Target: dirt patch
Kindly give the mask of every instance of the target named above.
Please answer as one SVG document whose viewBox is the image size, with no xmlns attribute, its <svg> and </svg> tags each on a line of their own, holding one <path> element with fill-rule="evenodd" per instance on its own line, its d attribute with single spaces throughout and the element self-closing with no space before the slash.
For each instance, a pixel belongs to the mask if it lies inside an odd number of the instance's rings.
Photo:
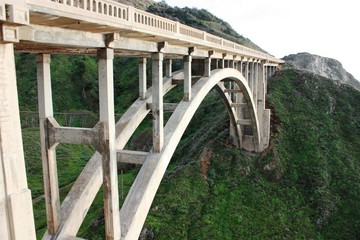
<svg viewBox="0 0 360 240">
<path fill-rule="evenodd" d="M 201 154 L 200 159 L 200 163 L 201 171 L 203 176 L 207 181 L 208 177 L 208 173 L 209 167 L 211 163 L 211 159 L 213 152 L 208 148 L 206 146 Z"/>
</svg>

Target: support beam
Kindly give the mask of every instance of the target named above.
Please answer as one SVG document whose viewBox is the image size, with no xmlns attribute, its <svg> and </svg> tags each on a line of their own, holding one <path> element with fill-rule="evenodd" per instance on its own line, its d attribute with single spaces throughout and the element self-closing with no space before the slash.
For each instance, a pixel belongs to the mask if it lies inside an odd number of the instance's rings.
<svg viewBox="0 0 360 240">
<path fill-rule="evenodd" d="M 239 89 L 233 88 L 235 89 L 225 89 L 224 92 L 227 93 L 241 93 L 241 90 Z"/>
<path fill-rule="evenodd" d="M 147 87 L 147 78 L 146 69 L 147 59 L 145 58 L 139 58 L 139 98 L 142 100 L 144 100 L 146 95 Z"/>
<path fill-rule="evenodd" d="M 248 61 L 244 63 L 244 76 L 248 83 L 249 83 L 249 62 Z"/>
<path fill-rule="evenodd" d="M 257 92 L 259 77 L 259 64 L 256 60 L 256 62 L 254 62 L 254 72 L 253 85 L 252 90 L 253 88 L 253 98 L 254 102 L 256 103 L 257 97 Z M 255 108 L 256 107 L 258 106 L 255 104 Z"/>
<path fill-rule="evenodd" d="M 169 78 L 172 77 L 172 59 L 166 59 L 165 64 L 166 69 L 165 76 Z"/>
<path fill-rule="evenodd" d="M 246 103 L 233 103 L 232 102 L 231 107 L 240 108 L 248 107 L 248 104 Z"/>
<path fill-rule="evenodd" d="M 211 58 L 209 57 L 204 59 L 205 65 L 205 72 L 204 76 L 206 77 L 210 77 L 211 75 Z"/>
<path fill-rule="evenodd" d="M 252 123 L 251 119 L 238 119 L 237 122 L 238 124 L 243 125 L 252 125 Z"/>
<path fill-rule="evenodd" d="M 191 72 L 191 66 L 192 58 L 189 54 L 188 56 L 184 56 L 184 96 L 183 100 L 185 101 L 189 101 L 191 98 L 191 81 L 192 77 Z"/>
<path fill-rule="evenodd" d="M 36 240 L 31 193 L 27 186 L 25 166 L 21 130 L 16 79 L 13 44 L 0 44 L 0 137 L 0 238 L 3 240 L 21 240 L 25 239 Z"/>
<path fill-rule="evenodd" d="M 51 85 L 50 66 L 50 54 L 39 54 L 37 57 L 37 69 L 38 91 L 38 102 L 39 112 L 40 130 L 41 150 L 45 197 L 48 233 L 51 235 L 55 234 L 59 226 L 61 218 L 60 207 L 60 202 L 57 170 L 56 153 L 55 151 L 56 145 L 49 146 L 48 123 L 47 119 L 53 117 L 53 109 Z"/>
<path fill-rule="evenodd" d="M 117 167 L 117 160 L 115 144 L 115 130 L 114 107 L 113 70 L 113 61 L 114 53 L 113 49 L 105 48 L 98 50 L 99 89 L 100 113 L 100 121 L 102 134 L 101 135 L 101 148 L 103 176 L 104 200 L 104 209 L 105 227 L 106 239 L 111 240 L 120 239 L 121 235 L 120 227 L 119 206 L 118 184 Z"/>
<path fill-rule="evenodd" d="M 178 105 L 178 103 L 163 103 L 163 110 L 166 111 L 174 111 Z M 152 109 L 152 105 L 154 104 L 150 103 L 147 103 L 146 106 L 146 108 L 151 110 Z"/>
<path fill-rule="evenodd" d="M 135 164 L 142 165 L 145 161 L 145 160 L 149 153 L 148 152 L 134 151 L 126 150 L 122 150 L 117 152 L 117 156 L 118 162 Z"/>
<path fill-rule="evenodd" d="M 98 124 L 93 128 L 85 128 L 63 127 L 59 126 L 55 119 L 51 118 L 47 118 L 48 132 L 48 143 L 50 147 L 54 146 L 59 143 L 77 144 L 88 145 L 94 146 L 98 151 L 101 151 L 100 144 L 100 125 Z"/>
<path fill-rule="evenodd" d="M 152 82 L 153 100 L 152 104 L 153 124 L 153 152 L 160 152 L 164 144 L 163 108 L 163 99 L 162 95 L 163 91 L 163 53 L 160 52 L 152 54 Z"/>
</svg>

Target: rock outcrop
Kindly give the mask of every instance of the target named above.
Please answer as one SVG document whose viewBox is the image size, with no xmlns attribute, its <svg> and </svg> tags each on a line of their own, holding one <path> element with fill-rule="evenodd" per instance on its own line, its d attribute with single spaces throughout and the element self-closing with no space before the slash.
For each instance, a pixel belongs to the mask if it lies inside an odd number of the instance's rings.
<svg viewBox="0 0 360 240">
<path fill-rule="evenodd" d="M 357 80 L 349 73 L 345 70 L 340 62 L 334 59 L 324 57 L 307 53 L 299 53 L 297 54 L 292 54 L 284 57 L 283 60 L 287 61 L 287 63 L 291 65 L 297 69 L 305 70 L 322 76 L 331 79 L 335 80 L 339 80 L 341 83 L 351 85 L 356 89 L 360 91 L 360 82 Z"/>
</svg>

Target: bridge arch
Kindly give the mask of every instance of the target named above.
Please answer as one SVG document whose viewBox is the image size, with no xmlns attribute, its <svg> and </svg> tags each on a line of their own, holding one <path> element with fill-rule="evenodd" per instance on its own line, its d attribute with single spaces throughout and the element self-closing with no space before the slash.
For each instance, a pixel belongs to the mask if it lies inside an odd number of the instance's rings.
<svg viewBox="0 0 360 240">
<path fill-rule="evenodd" d="M 251 92 L 247 84 L 246 80 L 240 72 L 234 69 L 228 68 L 213 70 L 210 77 L 203 77 L 193 85 L 192 90 L 193 97 L 188 101 L 181 101 L 169 119 L 164 129 L 164 145 L 160 153 L 150 153 L 146 159 L 133 184 L 120 211 L 121 226 L 122 232 L 122 239 L 137 239 L 139 235 L 158 188 L 173 154 L 178 144 L 190 121 L 203 100 L 213 87 L 217 85 L 223 90 L 224 88 L 221 82 L 226 79 L 233 81 L 239 86 L 247 102 L 250 113 L 253 128 L 254 138 L 255 145 L 259 148 L 260 141 L 259 132 L 259 125 L 256 114 L 256 108 L 251 96 Z M 237 124 L 237 118 L 235 113 L 230 104 L 226 104 L 232 121 Z M 239 127 L 237 133 L 239 138 L 241 138 L 241 133 Z M 225 92 L 223 97 L 228 98 Z"/>
</svg>

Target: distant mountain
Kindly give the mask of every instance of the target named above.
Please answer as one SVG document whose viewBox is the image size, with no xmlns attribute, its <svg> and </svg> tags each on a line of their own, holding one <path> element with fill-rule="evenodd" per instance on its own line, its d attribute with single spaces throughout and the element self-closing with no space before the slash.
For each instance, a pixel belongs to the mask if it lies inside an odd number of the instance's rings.
<svg viewBox="0 0 360 240">
<path fill-rule="evenodd" d="M 323 77 L 335 80 L 339 80 L 341 83 L 349 85 L 360 91 L 360 82 L 354 78 L 352 74 L 349 73 L 345 70 L 340 62 L 334 59 L 324 57 L 304 52 L 305 53 L 291 54 L 282 59 L 286 61 L 291 65 L 297 69 L 304 70 L 323 76 Z"/>
</svg>

